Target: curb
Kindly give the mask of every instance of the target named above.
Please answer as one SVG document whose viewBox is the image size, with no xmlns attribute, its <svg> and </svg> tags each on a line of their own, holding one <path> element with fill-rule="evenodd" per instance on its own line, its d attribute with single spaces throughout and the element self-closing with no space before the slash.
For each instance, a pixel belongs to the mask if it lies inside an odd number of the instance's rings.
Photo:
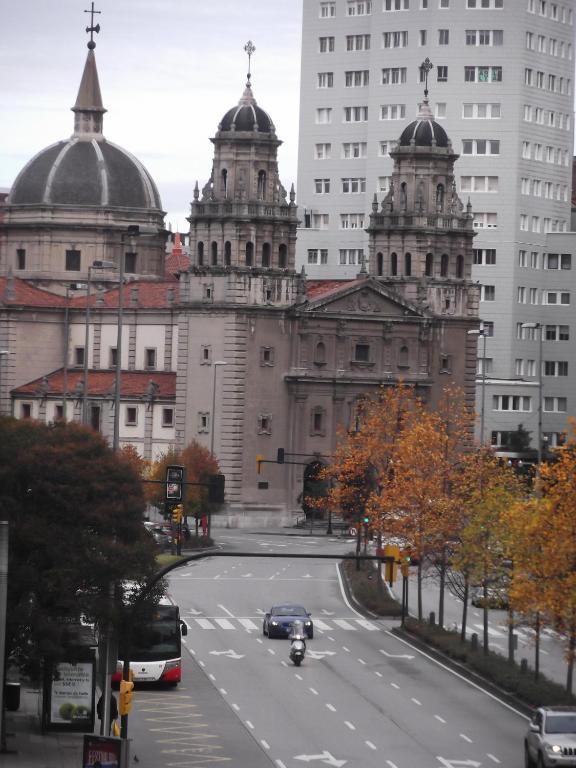
<svg viewBox="0 0 576 768">
<path fill-rule="evenodd" d="M 401 627 L 395 627 L 390 632 L 408 642 L 417 649 L 426 653 L 433 658 L 469 680 L 528 717 L 532 716 L 535 708 L 527 704 L 523 701 L 471 669 L 467 666 L 453 659 L 443 652 Z"/>
<path fill-rule="evenodd" d="M 337 566 L 341 581 L 347 598 L 354 608 L 356 610 L 366 618 L 369 618 L 374 620 L 385 619 L 399 619 L 399 614 L 378 614 L 371 611 L 364 606 L 355 596 L 350 585 L 346 574 L 344 570 L 342 561 L 338 561 Z"/>
</svg>

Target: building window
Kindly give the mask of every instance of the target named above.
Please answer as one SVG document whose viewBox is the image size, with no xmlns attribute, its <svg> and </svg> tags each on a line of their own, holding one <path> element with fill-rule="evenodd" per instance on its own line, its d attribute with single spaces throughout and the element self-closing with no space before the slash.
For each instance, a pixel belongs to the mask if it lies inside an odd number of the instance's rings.
<svg viewBox="0 0 576 768">
<path fill-rule="evenodd" d="M 500 119 L 501 115 L 501 107 L 500 103 L 463 103 L 462 116 L 465 119 Z"/>
<path fill-rule="evenodd" d="M 315 229 L 324 230 L 328 229 L 329 225 L 329 214 L 319 213 L 313 213 L 311 216 L 311 228 Z"/>
<path fill-rule="evenodd" d="M 354 107 L 344 107 L 344 122 L 366 122 L 368 119 L 368 106 L 356 106 Z"/>
<path fill-rule="evenodd" d="M 260 365 L 264 367 L 273 366 L 275 361 L 275 352 L 273 347 L 265 346 L 260 348 Z"/>
<path fill-rule="evenodd" d="M 397 276 L 398 274 L 398 259 L 397 255 L 394 251 L 390 256 L 390 272 L 391 276 Z"/>
<path fill-rule="evenodd" d="M 210 429 L 210 413 L 201 411 L 202 412 L 198 412 L 198 433 L 208 433 Z"/>
<path fill-rule="evenodd" d="M 397 368 L 410 368 L 409 361 L 409 350 L 406 345 L 402 345 L 399 349 L 398 353 L 398 357 Z"/>
<path fill-rule="evenodd" d="M 492 265 L 496 264 L 496 249 L 473 249 L 473 261 L 474 265 Z"/>
<path fill-rule="evenodd" d="M 319 9 L 319 18 L 332 18 L 336 16 L 336 2 L 321 2 Z"/>
<path fill-rule="evenodd" d="M 473 226 L 477 229 L 484 229 L 491 228 L 493 229 L 498 227 L 497 217 L 497 213 L 475 212 Z"/>
<path fill-rule="evenodd" d="M 426 46 L 427 42 L 427 30 L 419 30 L 419 45 L 423 47 L 424 46 Z"/>
<path fill-rule="evenodd" d="M 145 348 L 145 365 L 146 369 L 156 369 L 156 365 L 157 351 L 155 348 Z"/>
<path fill-rule="evenodd" d="M 224 245 L 224 263 L 227 267 L 231 265 L 231 243 L 230 241 L 226 241 Z"/>
<path fill-rule="evenodd" d="M 325 37 L 319 37 L 319 52 L 322 53 L 333 52 L 335 49 L 335 38 L 332 36 Z"/>
<path fill-rule="evenodd" d="M 174 426 L 174 408 L 162 408 L 162 427 L 167 428 Z"/>
<path fill-rule="evenodd" d="M 440 359 L 440 373 L 452 373 L 452 355 L 442 355 Z"/>
<path fill-rule="evenodd" d="M 372 10 L 372 4 L 371 0 L 349 0 L 347 6 L 347 16 L 357 16 L 370 15 Z"/>
<path fill-rule="evenodd" d="M 214 289 L 213 284 L 203 284 L 202 288 L 203 290 L 203 301 L 207 301 L 209 302 L 213 301 L 214 293 Z"/>
<path fill-rule="evenodd" d="M 125 273 L 130 274 L 136 273 L 137 269 L 137 252 L 126 252 L 124 257 L 125 259 L 124 267 Z"/>
<path fill-rule="evenodd" d="M 262 267 L 266 268 L 270 267 L 271 255 L 271 244 L 266 242 L 262 244 Z"/>
<path fill-rule="evenodd" d="M 480 139 L 466 139 L 462 141 L 462 154 L 467 155 L 500 155 L 500 140 Z"/>
<path fill-rule="evenodd" d="M 358 35 L 346 35 L 346 51 L 362 51 L 370 49 L 370 40 L 371 36 L 368 34 L 362 34 Z"/>
<path fill-rule="evenodd" d="M 569 335 L 569 325 L 545 325 L 545 337 L 546 341 L 568 341 L 570 336 Z"/>
<path fill-rule="evenodd" d="M 55 421 L 63 421 L 64 415 L 64 409 L 63 405 L 56 404 L 54 412 L 54 417 Z"/>
<path fill-rule="evenodd" d="M 326 348 L 325 343 L 321 341 L 316 344 L 314 352 L 314 364 L 318 366 L 322 366 L 326 364 Z"/>
<path fill-rule="evenodd" d="M 571 270 L 571 254 L 555 254 L 549 253 L 544 255 L 544 269 L 551 270 Z"/>
<path fill-rule="evenodd" d="M 448 66 L 441 65 L 443 66 L 437 66 L 437 82 L 447 82 L 448 80 Z"/>
<path fill-rule="evenodd" d="M 391 32 L 384 32 L 382 36 L 382 48 L 403 48 L 408 46 L 408 31 L 393 31 Z"/>
<path fill-rule="evenodd" d="M 394 67 L 392 68 L 382 68 L 382 78 L 381 82 L 383 85 L 396 84 L 404 84 L 407 80 L 407 67 Z"/>
<path fill-rule="evenodd" d="M 316 115 L 315 120 L 316 124 L 330 124 L 332 120 L 332 108 L 316 108 Z"/>
<path fill-rule="evenodd" d="M 314 179 L 314 189 L 316 194 L 328 194 L 330 191 L 330 180 L 331 179 L 327 178 Z"/>
<path fill-rule="evenodd" d="M 480 301 L 495 301 L 495 286 L 491 285 L 480 285 Z"/>
<path fill-rule="evenodd" d="M 396 11 L 409 10 L 409 0 L 384 0 L 383 9 L 384 12 L 392 11 Z"/>
<path fill-rule="evenodd" d="M 75 249 L 71 249 L 65 251 L 65 267 L 66 271 L 80 271 L 81 265 L 81 252 Z"/>
<path fill-rule="evenodd" d="M 26 267 L 26 249 L 22 248 L 16 249 L 16 269 L 20 270 L 24 270 Z"/>
<path fill-rule="evenodd" d="M 503 30 L 490 30 L 482 29 L 480 30 L 466 30 L 466 46 L 503 46 Z"/>
<path fill-rule="evenodd" d="M 197 260 L 198 266 L 203 266 L 204 258 L 204 244 L 201 240 L 197 244 Z"/>
<path fill-rule="evenodd" d="M 445 118 L 447 114 L 447 104 L 444 102 L 437 102 L 435 105 L 435 118 L 440 119 Z"/>
<path fill-rule="evenodd" d="M 74 365 L 77 367 L 82 367 L 84 364 L 85 355 L 85 351 L 83 346 L 76 346 L 74 352 Z"/>
<path fill-rule="evenodd" d="M 465 66 L 464 78 L 466 82 L 475 82 L 479 83 L 488 82 L 502 82 L 503 76 L 502 66 Z"/>
<path fill-rule="evenodd" d="M 329 159 L 331 155 L 331 143 L 316 143 L 315 146 L 315 156 L 314 154 L 315 159 L 323 160 L 324 159 Z"/>
<path fill-rule="evenodd" d="M 138 411 L 137 407 L 131 406 L 127 406 L 125 412 L 125 426 L 137 426 L 137 419 Z"/>
<path fill-rule="evenodd" d="M 342 155 L 343 159 L 351 159 L 362 158 L 366 157 L 367 142 L 347 142 L 342 144 Z"/>
<path fill-rule="evenodd" d="M 449 45 L 449 29 L 439 29 L 438 32 L 438 45 Z"/>
<path fill-rule="evenodd" d="M 493 410 L 498 411 L 513 411 L 530 412 L 532 409 L 531 397 L 515 395 L 493 395 Z"/>
<path fill-rule="evenodd" d="M 354 347 L 354 362 L 360 362 L 365 363 L 370 362 L 370 348 L 369 344 L 363 343 L 356 343 Z"/>
<path fill-rule="evenodd" d="M 550 305 L 557 305 L 570 306 L 570 292 L 548 291 L 543 291 L 543 304 Z"/>
<path fill-rule="evenodd" d="M 355 178 L 341 178 L 342 186 L 342 193 L 347 194 L 358 194 L 366 192 L 366 179 L 363 177 L 357 177 Z"/>
<path fill-rule="evenodd" d="M 307 256 L 308 254 L 308 264 L 328 264 L 328 249 L 308 249 Z"/>
<path fill-rule="evenodd" d="M 24 419 L 30 419 L 32 416 L 32 404 L 28 403 L 22 403 L 20 413 L 21 411 L 21 418 Z"/>
<path fill-rule="evenodd" d="M 109 350 L 109 367 L 114 369 L 117 365 L 117 348 L 115 347 L 110 347 Z"/>
<path fill-rule="evenodd" d="M 320 72 L 317 76 L 317 87 L 320 89 L 329 88 L 333 88 L 333 72 Z"/>
<path fill-rule="evenodd" d="M 270 435 L 271 431 L 272 415 L 267 413 L 263 413 L 258 415 L 257 424 L 257 428 L 258 434 L 263 434 Z"/>
<path fill-rule="evenodd" d="M 89 414 L 90 421 L 90 425 L 93 430 L 99 432 L 101 428 L 101 410 L 100 406 L 96 406 L 92 405 L 90 409 L 90 416 Z"/>
<path fill-rule="evenodd" d="M 364 213 L 347 213 L 345 214 L 340 214 L 340 229 L 364 229 Z"/>
<path fill-rule="evenodd" d="M 245 262 L 246 266 L 253 266 L 254 254 L 254 245 L 251 241 L 247 241 L 245 245 Z"/>
<path fill-rule="evenodd" d="M 287 261 L 287 246 L 284 244 L 280 244 L 278 252 L 278 262 L 279 268 L 286 269 Z"/>
<path fill-rule="evenodd" d="M 325 427 L 326 417 L 325 410 L 321 407 L 314 407 L 311 412 L 311 435 L 318 435 L 322 436 L 325 435 Z"/>
<path fill-rule="evenodd" d="M 364 254 L 364 249 L 339 249 L 339 265 L 351 265 L 360 264 L 363 262 Z"/>
<path fill-rule="evenodd" d="M 567 397 L 544 397 L 544 412 L 561 412 L 563 413 L 567 411 Z"/>
<path fill-rule="evenodd" d="M 504 0 L 468 0 L 466 5 L 467 9 L 503 9 L 504 5 Z"/>
<path fill-rule="evenodd" d="M 434 262 L 434 258 L 432 253 L 427 253 L 425 259 L 425 277 L 433 277 Z"/>
<path fill-rule="evenodd" d="M 406 112 L 406 108 L 405 104 L 388 104 L 384 105 L 381 105 L 380 112 L 380 120 L 397 120 L 404 119 Z"/>
<path fill-rule="evenodd" d="M 369 70 L 361 70 L 357 71 L 345 71 L 345 87 L 349 88 L 354 87 L 363 87 L 369 85 Z"/>
<path fill-rule="evenodd" d="M 544 375 L 552 377 L 568 376 L 568 361 L 555 361 L 545 360 L 544 363 Z"/>
<path fill-rule="evenodd" d="M 496 176 L 462 176 L 460 179 L 461 192 L 491 193 L 498 192 L 499 178 Z"/>
</svg>

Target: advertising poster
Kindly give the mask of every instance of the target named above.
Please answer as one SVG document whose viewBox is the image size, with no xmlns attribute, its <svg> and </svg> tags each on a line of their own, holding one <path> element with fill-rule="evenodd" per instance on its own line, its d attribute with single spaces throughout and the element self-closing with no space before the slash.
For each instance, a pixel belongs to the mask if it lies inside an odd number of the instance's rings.
<svg viewBox="0 0 576 768">
<path fill-rule="evenodd" d="M 84 740 L 82 768 L 120 768 L 121 764 L 121 740 L 115 738 L 92 735 L 85 735 Z"/>
<path fill-rule="evenodd" d="M 94 667 L 93 662 L 82 662 L 74 664 L 62 662 L 56 665 L 55 674 L 50 684 L 50 698 L 49 721 L 50 726 L 80 730 L 85 729 L 91 731 L 93 720 L 94 682 Z"/>
</svg>

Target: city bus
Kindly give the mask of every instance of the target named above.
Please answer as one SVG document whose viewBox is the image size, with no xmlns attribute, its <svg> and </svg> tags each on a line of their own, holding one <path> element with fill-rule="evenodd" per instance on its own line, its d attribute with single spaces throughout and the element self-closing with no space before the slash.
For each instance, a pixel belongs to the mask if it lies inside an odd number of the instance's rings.
<svg viewBox="0 0 576 768">
<path fill-rule="evenodd" d="M 173 604 L 166 598 L 162 598 L 154 610 L 152 620 L 141 627 L 134 628 L 133 635 L 134 639 L 130 652 L 130 668 L 134 682 L 141 682 L 167 684 L 175 686 L 181 681 L 181 637 L 187 634 L 187 625 L 180 618 L 178 606 Z M 112 683 L 119 683 L 122 677 L 123 662 L 119 660 L 116 672 L 112 678 Z"/>
</svg>

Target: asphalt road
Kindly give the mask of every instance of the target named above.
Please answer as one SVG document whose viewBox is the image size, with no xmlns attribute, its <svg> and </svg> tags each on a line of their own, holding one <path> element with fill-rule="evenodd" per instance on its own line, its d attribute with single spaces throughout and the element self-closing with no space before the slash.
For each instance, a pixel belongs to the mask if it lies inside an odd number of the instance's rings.
<svg viewBox="0 0 576 768">
<path fill-rule="evenodd" d="M 184 681 L 177 690 L 137 689 L 129 727 L 141 768 L 229 765 L 235 768 L 350 766 L 365 768 L 482 768 L 486 766 L 520 768 L 526 718 L 389 633 L 394 622 L 366 619 L 346 603 L 334 561 L 238 557 L 233 558 L 210 558 L 176 570 L 170 580 L 170 591 L 190 629 L 184 651 Z M 311 613 L 315 623 L 315 639 L 309 642 L 306 660 L 299 669 L 288 662 L 288 640 L 270 640 L 262 635 L 262 616 L 272 603 L 289 600 L 303 603 Z M 350 550 L 350 543 L 325 537 L 271 535 L 239 532 L 218 533 L 219 541 L 225 548 L 266 553 L 331 552 L 338 554 Z"/>
</svg>

